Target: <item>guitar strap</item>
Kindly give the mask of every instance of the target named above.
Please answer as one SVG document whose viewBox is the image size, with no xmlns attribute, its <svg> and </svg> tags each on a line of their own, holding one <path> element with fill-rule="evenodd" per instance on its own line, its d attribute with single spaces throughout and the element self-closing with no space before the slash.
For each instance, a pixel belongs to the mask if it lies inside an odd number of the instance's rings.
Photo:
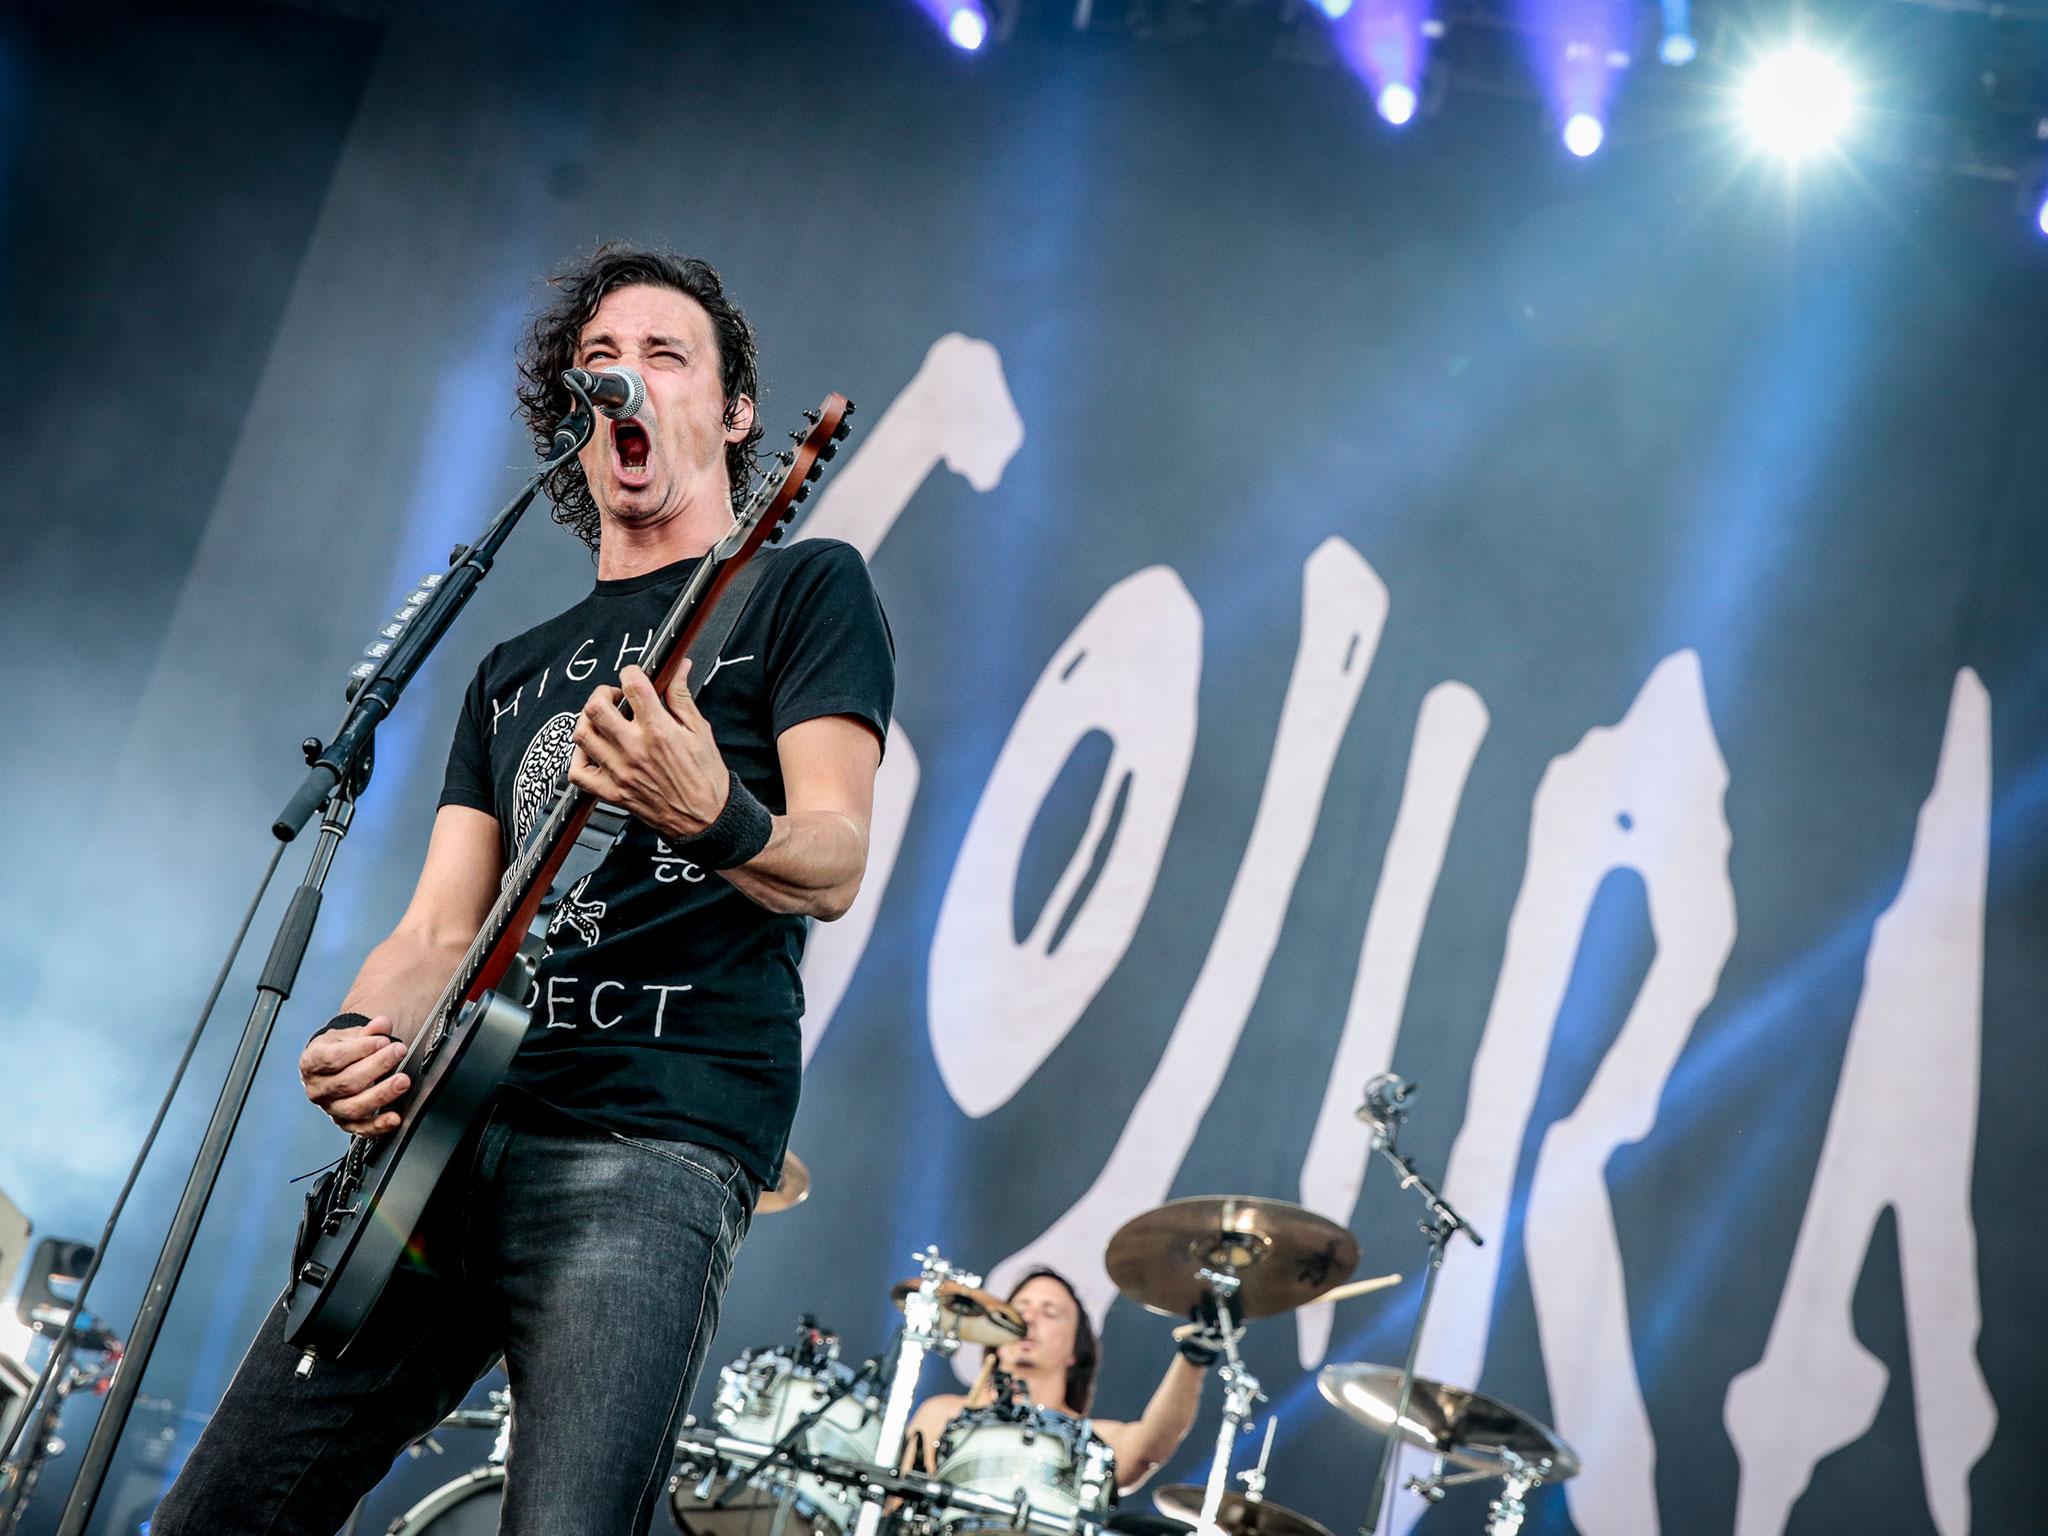
<svg viewBox="0 0 2048 1536">
<path fill-rule="evenodd" d="M 533 975 L 546 948 L 547 939 L 561 905 L 591 876 L 623 835 L 631 819 L 625 811 L 600 801 L 594 808 L 551 883 L 522 942 L 519 958 L 507 980 L 518 974 L 522 979 L 515 989 L 501 985 L 497 990 L 531 1004 Z M 686 654 L 691 664 L 690 691 L 694 699 L 716 669 L 723 646 L 732 633 L 760 577 L 763 561 L 756 555 L 734 575 Z"/>
</svg>

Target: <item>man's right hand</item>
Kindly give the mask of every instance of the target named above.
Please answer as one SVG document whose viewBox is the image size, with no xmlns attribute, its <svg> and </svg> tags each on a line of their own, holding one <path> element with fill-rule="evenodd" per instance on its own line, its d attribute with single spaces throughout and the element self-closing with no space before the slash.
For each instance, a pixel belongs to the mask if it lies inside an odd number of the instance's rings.
<svg viewBox="0 0 2048 1536">
<path fill-rule="evenodd" d="M 410 1076 L 395 1071 L 404 1054 L 404 1044 L 393 1038 L 392 1021 L 380 1015 L 363 1025 L 330 1030 L 315 1036 L 300 1054 L 299 1072 L 307 1097 L 349 1134 L 373 1136 L 389 1133 L 400 1125 L 400 1116 L 388 1108 L 412 1086 Z"/>
</svg>

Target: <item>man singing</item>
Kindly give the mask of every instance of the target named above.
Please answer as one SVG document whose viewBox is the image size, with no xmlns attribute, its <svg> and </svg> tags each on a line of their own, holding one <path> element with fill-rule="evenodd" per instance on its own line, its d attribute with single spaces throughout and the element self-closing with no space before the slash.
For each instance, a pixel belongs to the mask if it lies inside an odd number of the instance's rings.
<svg viewBox="0 0 2048 1536">
<path fill-rule="evenodd" d="M 893 645 L 864 563 L 852 547 L 824 539 L 761 552 L 759 578 L 693 701 L 684 675 L 661 696 L 636 662 L 697 561 L 727 530 L 750 481 L 758 427 L 755 337 L 710 266 L 660 253 L 607 245 L 560 277 L 520 356 L 522 414 L 542 451 L 572 402 L 559 377 L 566 368 L 630 367 L 646 380 L 647 408 L 603 428 L 547 485 L 558 518 L 596 551 L 596 585 L 580 603 L 490 651 L 467 692 L 417 890 L 396 928 L 366 959 L 337 1016 L 299 1059 L 306 1094 L 346 1132 L 377 1135 L 395 1128 L 408 1081 L 395 1067 L 493 904 L 507 859 L 541 814 L 561 760 L 577 786 L 631 813 L 630 830 L 558 912 L 536 982 L 529 1033 L 480 1132 L 456 1158 L 418 1229 L 419 1264 L 400 1271 L 348 1352 L 299 1380 L 274 1306 L 195 1451 L 153 1519 L 153 1536 L 334 1532 L 407 1444 L 436 1424 L 502 1353 L 516 1402 L 501 1529 L 517 1536 L 614 1536 L 645 1531 L 668 1468 L 677 1425 L 706 1356 L 733 1258 L 761 1189 L 776 1182 L 798 1096 L 805 919 L 842 916 L 864 875 L 873 786 L 893 701 Z"/>
</svg>

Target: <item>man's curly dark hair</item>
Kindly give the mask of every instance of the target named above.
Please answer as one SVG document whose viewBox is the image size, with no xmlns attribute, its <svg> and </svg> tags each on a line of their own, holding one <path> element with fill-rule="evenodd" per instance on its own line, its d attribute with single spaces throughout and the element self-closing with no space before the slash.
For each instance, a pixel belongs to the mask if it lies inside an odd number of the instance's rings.
<svg viewBox="0 0 2048 1536">
<path fill-rule="evenodd" d="M 605 296 L 618 288 L 642 284 L 672 289 L 693 298 L 710 316 L 717 345 L 728 427 L 741 395 L 759 402 L 756 337 L 744 315 L 727 297 L 718 273 L 704 261 L 608 241 L 590 255 L 547 280 L 558 296 L 536 318 L 518 353 L 519 412 L 530 429 L 538 454 L 548 454 L 554 428 L 576 402 L 561 380 L 563 371 L 575 365 L 578 339 Z M 601 518 L 580 463 L 573 458 L 550 474 L 544 488 L 554 504 L 553 518 L 597 550 Z M 727 445 L 726 459 L 735 509 L 743 503 L 757 470 L 756 448 L 762 434 L 758 410 L 752 428 L 742 440 Z"/>
</svg>

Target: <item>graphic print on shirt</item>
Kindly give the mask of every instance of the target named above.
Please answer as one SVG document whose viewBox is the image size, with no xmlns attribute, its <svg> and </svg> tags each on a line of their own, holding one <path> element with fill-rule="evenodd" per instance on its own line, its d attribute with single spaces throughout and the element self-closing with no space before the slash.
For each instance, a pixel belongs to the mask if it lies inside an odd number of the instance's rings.
<svg viewBox="0 0 2048 1536">
<path fill-rule="evenodd" d="M 550 801 L 557 778 L 566 766 L 573 746 L 573 735 L 577 717 L 574 712 L 562 712 L 547 721 L 535 734 L 528 745 L 515 775 L 513 790 L 514 848 L 523 848 L 529 834 Z"/>
</svg>

